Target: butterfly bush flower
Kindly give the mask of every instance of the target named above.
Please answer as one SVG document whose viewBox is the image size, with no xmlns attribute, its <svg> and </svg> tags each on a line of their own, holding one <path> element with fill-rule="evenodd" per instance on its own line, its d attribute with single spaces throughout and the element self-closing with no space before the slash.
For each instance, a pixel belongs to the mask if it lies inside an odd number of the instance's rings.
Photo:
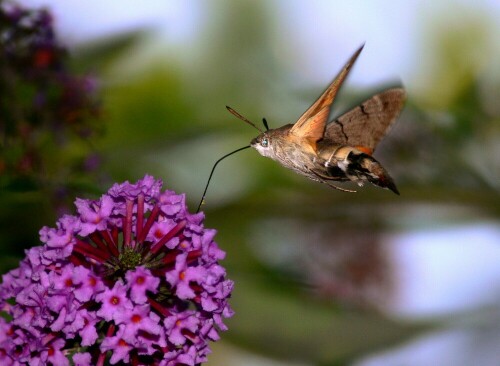
<svg viewBox="0 0 500 366">
<path fill-rule="evenodd" d="M 93 75 L 76 73 L 71 66 L 72 57 L 68 49 L 59 39 L 55 31 L 53 17 L 48 10 L 26 8 L 11 0 L 0 0 L 0 117 L 0 189 L 32 189 L 37 186 L 50 195 L 50 200 L 59 212 L 65 211 L 79 181 L 87 181 L 89 175 L 98 175 L 100 156 L 88 142 L 101 135 L 103 131 L 101 116 L 100 81 Z"/>
<path fill-rule="evenodd" d="M 215 230 L 203 228 L 204 213 L 190 214 L 187 210 L 184 196 L 168 190 L 161 192 L 162 181 L 146 176 L 134 184 L 127 182 L 115 185 L 98 200 L 76 199 L 77 216 L 66 215 L 59 219 L 55 228 L 42 227 L 39 234 L 44 245 L 28 250 L 19 267 L 4 275 L 0 290 L 0 304 L 5 317 L 0 317 L 0 365 L 90 365 L 119 364 L 146 365 L 198 365 L 206 361 L 210 349 L 207 342 L 219 340 L 219 331 L 227 329 L 222 320 L 234 314 L 227 302 L 233 286 L 219 262 L 226 255 L 214 241 Z"/>
</svg>

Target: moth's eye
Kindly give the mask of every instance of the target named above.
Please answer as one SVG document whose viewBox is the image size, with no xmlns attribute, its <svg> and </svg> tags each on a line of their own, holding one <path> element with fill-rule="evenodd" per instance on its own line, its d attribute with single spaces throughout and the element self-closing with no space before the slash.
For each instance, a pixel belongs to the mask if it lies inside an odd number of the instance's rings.
<svg viewBox="0 0 500 366">
<path fill-rule="evenodd" d="M 268 140 L 267 138 L 263 138 L 261 141 L 261 146 L 264 147 L 268 147 Z"/>
</svg>

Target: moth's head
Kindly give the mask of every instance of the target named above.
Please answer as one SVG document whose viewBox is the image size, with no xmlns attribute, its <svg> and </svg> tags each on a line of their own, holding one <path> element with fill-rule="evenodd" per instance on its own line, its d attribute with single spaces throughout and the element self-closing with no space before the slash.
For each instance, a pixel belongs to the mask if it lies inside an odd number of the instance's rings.
<svg viewBox="0 0 500 366">
<path fill-rule="evenodd" d="M 272 142 L 270 134 L 266 131 L 266 132 L 262 133 L 255 138 L 251 141 L 250 145 L 254 148 L 263 156 L 267 157 L 271 157 L 274 155 L 272 146 Z"/>
</svg>

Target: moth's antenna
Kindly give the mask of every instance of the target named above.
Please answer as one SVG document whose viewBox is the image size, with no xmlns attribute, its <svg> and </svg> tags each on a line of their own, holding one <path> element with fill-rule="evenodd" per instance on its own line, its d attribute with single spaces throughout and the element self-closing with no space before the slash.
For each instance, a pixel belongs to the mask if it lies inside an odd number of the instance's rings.
<svg viewBox="0 0 500 366">
<path fill-rule="evenodd" d="M 266 119 L 264 117 L 263 119 L 263 123 L 266 129 L 266 131 L 269 131 L 269 127 Z"/>
<path fill-rule="evenodd" d="M 240 151 L 252 147 L 249 145 L 244 147 L 243 147 L 236 150 L 225 155 L 216 161 L 212 169 L 210 174 L 206 185 L 201 199 L 196 212 L 197 213 L 199 212 L 202 205 L 204 201 L 208 188 L 210 182 L 213 174 L 217 165 L 224 159 L 230 156 L 231 155 L 236 153 Z M 228 109 L 229 111 L 229 106 Z"/>
<path fill-rule="evenodd" d="M 227 110 L 232 114 L 238 118 L 242 120 L 255 128 L 262 133 L 264 132 L 252 122 L 247 119 L 241 115 L 229 106 L 226 106 Z"/>
</svg>

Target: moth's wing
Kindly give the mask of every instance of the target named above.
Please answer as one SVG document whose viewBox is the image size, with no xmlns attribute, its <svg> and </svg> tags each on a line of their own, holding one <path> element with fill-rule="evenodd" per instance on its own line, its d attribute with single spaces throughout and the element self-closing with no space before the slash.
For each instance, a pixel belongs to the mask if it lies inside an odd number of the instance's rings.
<svg viewBox="0 0 500 366">
<path fill-rule="evenodd" d="M 362 45 L 354 54 L 346 64 L 335 79 L 329 86 L 316 102 L 313 103 L 303 114 L 293 126 L 290 132 L 299 137 L 307 139 L 315 147 L 316 142 L 323 138 L 330 111 L 331 106 L 340 87 L 348 74 L 350 70 L 363 48 Z"/>
<path fill-rule="evenodd" d="M 406 97 L 405 89 L 400 88 L 393 88 L 375 95 L 361 104 L 329 123 L 326 127 L 324 138 L 329 141 L 356 147 L 368 154 L 372 154 L 380 140 L 384 137 L 396 120 L 402 110 Z"/>
</svg>

